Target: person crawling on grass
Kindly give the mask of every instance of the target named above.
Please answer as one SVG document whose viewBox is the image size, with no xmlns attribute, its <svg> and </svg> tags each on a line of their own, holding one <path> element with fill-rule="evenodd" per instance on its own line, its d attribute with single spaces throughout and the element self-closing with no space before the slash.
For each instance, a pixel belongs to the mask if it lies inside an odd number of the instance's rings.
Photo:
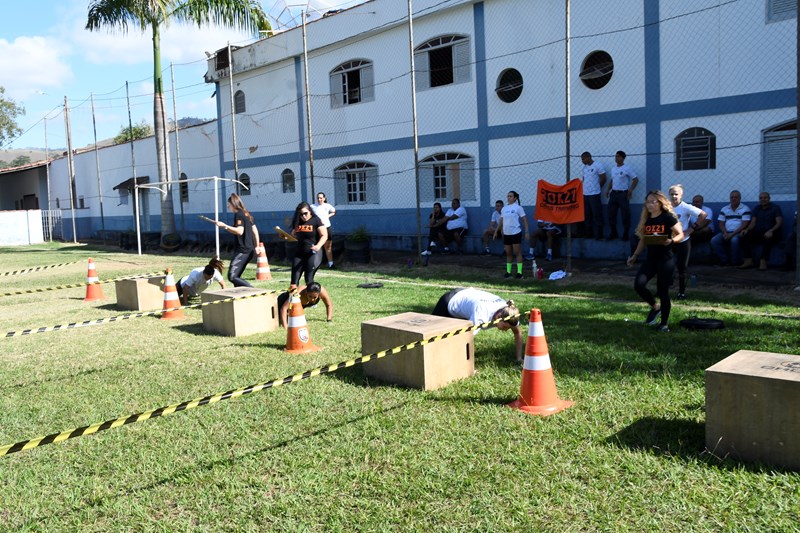
<svg viewBox="0 0 800 533">
<path fill-rule="evenodd" d="M 225 289 L 225 284 L 223 280 L 222 272 L 224 265 L 218 258 L 213 257 L 207 266 L 193 269 L 189 274 L 181 278 L 176 284 L 176 289 L 182 305 L 188 305 L 189 298 L 196 298 L 216 281 L 217 281 L 222 289 Z"/>
<path fill-rule="evenodd" d="M 327 321 L 331 322 L 333 318 L 333 306 L 332 301 L 327 291 L 317 282 L 312 282 L 299 290 L 299 295 L 302 307 L 305 308 L 315 306 L 321 299 L 326 307 L 327 313 Z M 280 326 L 285 328 L 288 321 L 288 313 L 291 300 L 289 291 L 279 294 L 277 302 L 279 313 Z"/>
<path fill-rule="evenodd" d="M 511 330 L 515 339 L 515 354 L 517 363 L 523 361 L 524 340 L 520 326 L 519 310 L 515 305 L 513 300 L 506 301 L 491 293 L 474 288 L 462 288 L 447 292 L 438 301 L 432 313 L 437 316 L 470 320 L 474 325 L 478 325 L 507 317 L 513 317 L 496 325 L 497 329 L 501 331 Z M 475 330 L 473 334 L 477 334 L 480 330 Z"/>
</svg>

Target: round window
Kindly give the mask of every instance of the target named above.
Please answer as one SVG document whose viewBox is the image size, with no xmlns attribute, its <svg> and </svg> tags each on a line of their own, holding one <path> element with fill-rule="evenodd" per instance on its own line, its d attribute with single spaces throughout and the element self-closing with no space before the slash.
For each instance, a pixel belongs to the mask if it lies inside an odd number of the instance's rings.
<svg viewBox="0 0 800 533">
<path fill-rule="evenodd" d="M 584 85 L 590 89 L 596 90 L 602 88 L 608 84 L 613 74 L 614 65 L 611 57 L 606 51 L 596 51 L 589 54 L 585 59 L 582 66 L 580 74 L 580 78 Z"/>
<path fill-rule="evenodd" d="M 500 75 L 497 82 L 496 93 L 499 98 L 504 102 L 509 103 L 516 101 L 521 95 L 523 88 L 523 79 L 519 71 L 512 68 L 504 70 Z"/>
</svg>

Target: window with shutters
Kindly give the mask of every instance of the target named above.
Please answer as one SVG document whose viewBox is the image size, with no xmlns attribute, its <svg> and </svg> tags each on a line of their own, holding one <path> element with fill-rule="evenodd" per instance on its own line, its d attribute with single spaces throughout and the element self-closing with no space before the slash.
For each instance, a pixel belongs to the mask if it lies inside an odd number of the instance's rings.
<svg viewBox="0 0 800 533">
<path fill-rule="evenodd" d="M 352 205 L 367 204 L 379 204 L 378 170 L 376 166 L 367 162 L 352 162 L 335 168 L 335 190 L 336 204 L 348 204 Z"/>
<path fill-rule="evenodd" d="M 796 174 L 797 170 L 797 121 L 792 121 L 767 130 L 763 133 L 761 190 L 768 191 L 773 195 L 778 194 L 797 194 Z"/>
<path fill-rule="evenodd" d="M 249 175 L 243 172 L 238 178 L 241 184 L 237 183 L 237 188 L 239 191 L 239 195 L 242 196 L 251 195 L 251 181 Z"/>
<path fill-rule="evenodd" d="M 295 193 L 295 175 L 292 170 L 287 168 L 283 170 L 281 175 L 282 179 L 282 185 L 283 193 Z"/>
<path fill-rule="evenodd" d="M 796 18 L 797 14 L 797 0 L 767 0 L 767 23 L 781 21 Z"/>
<path fill-rule="evenodd" d="M 179 179 L 180 203 L 189 203 L 189 191 L 187 179 L 188 179 L 186 174 L 182 172 Z"/>
<path fill-rule="evenodd" d="M 695 127 L 682 131 L 675 139 L 675 171 L 716 169 L 716 138 L 714 134 L 705 128 Z"/>
<path fill-rule="evenodd" d="M 239 90 L 234 93 L 234 111 L 236 114 L 245 113 L 246 111 L 246 104 L 245 95 L 243 91 Z"/>
<path fill-rule="evenodd" d="M 469 38 L 461 35 L 448 35 L 429 40 L 415 49 L 415 68 L 418 74 L 417 79 L 417 89 L 421 90 L 448 85 L 469 82 L 471 78 L 471 55 Z"/>
<path fill-rule="evenodd" d="M 476 192 L 474 158 L 468 155 L 459 153 L 440 153 L 424 159 L 420 162 L 420 201 L 427 203 L 445 199 L 459 198 L 463 201 L 476 200 Z"/>
<path fill-rule="evenodd" d="M 330 85 L 331 107 L 335 108 L 374 100 L 374 87 L 372 62 L 362 59 L 345 62 L 330 72 Z"/>
</svg>

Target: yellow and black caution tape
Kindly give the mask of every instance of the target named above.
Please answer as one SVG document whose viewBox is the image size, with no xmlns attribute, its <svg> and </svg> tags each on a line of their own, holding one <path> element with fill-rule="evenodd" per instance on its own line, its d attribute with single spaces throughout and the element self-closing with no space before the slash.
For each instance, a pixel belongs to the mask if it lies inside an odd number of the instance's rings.
<svg viewBox="0 0 800 533">
<path fill-rule="evenodd" d="M 25 329 L 25 330 L 7 332 L 4 337 L 6 338 L 29 335 L 37 333 L 43 333 L 53 331 L 57 331 L 97 325 L 143 317 L 159 315 L 165 313 L 184 309 L 199 308 L 211 305 L 226 303 L 234 300 L 238 300 L 262 296 L 266 293 L 260 293 L 209 302 L 158 310 L 121 315 L 93 320 L 45 327 Z M 273 293 L 276 291 L 270 291 L 265 294 Z"/>
<path fill-rule="evenodd" d="M 32 272 L 61 267 L 76 264 L 81 261 L 72 261 L 74 262 L 63 263 L 51 265 L 34 267 L 18 270 L 0 273 L 0 277 L 17 275 L 24 274 Z"/>
<path fill-rule="evenodd" d="M 162 275 L 163 275 L 163 272 L 153 272 L 141 274 L 124 276 L 116 278 L 101 280 L 94 282 L 87 282 L 65 285 L 60 285 L 34 289 L 4 293 L 0 293 L 0 297 L 19 295 L 30 294 L 50 291 L 54 290 L 75 288 L 108 283 L 125 280 Z"/>
<path fill-rule="evenodd" d="M 457 329 L 430 338 L 417 341 L 404 345 L 307 371 L 282 378 L 260 383 L 214 395 L 207 396 L 99 423 L 23 441 L 0 447 L 0 457 L 15 453 L 74 438 L 88 435 L 122 426 L 172 414 L 178 412 L 237 398 L 249 394 L 315 377 L 359 364 L 423 346 L 477 329 L 487 329 L 503 321 L 511 321 L 520 316 L 519 314 L 485 323 Z"/>
</svg>

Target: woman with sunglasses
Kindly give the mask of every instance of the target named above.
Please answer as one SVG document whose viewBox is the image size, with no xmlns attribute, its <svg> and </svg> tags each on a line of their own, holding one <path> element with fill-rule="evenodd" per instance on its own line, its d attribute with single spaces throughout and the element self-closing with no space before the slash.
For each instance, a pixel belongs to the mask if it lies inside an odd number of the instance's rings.
<svg viewBox="0 0 800 533">
<path fill-rule="evenodd" d="M 239 195 L 233 192 L 228 199 L 227 204 L 228 209 L 234 213 L 234 222 L 232 226 L 218 220 L 215 225 L 236 236 L 236 244 L 232 258 L 229 265 L 228 276 L 234 287 L 246 286 L 253 287 L 250 283 L 240 278 L 247 265 L 255 257 L 255 246 L 260 241 L 259 234 L 252 215 L 245 207 Z"/>
<path fill-rule="evenodd" d="M 627 260 L 627 265 L 632 266 L 647 245 L 647 255 L 635 277 L 634 289 L 651 308 L 645 320 L 645 325 L 656 325 L 660 316 L 659 331 L 669 331 L 668 322 L 671 306 L 669 291 L 675 268 L 675 258 L 673 252 L 673 244 L 682 242 L 684 235 L 681 225 L 673 210 L 670 202 L 662 191 L 654 190 L 648 192 L 636 232 L 640 239 L 634 252 Z M 653 276 L 657 276 L 657 293 L 661 305 L 657 304 L 653 295 L 646 285 Z"/>
<path fill-rule="evenodd" d="M 322 250 L 328 238 L 327 230 L 321 220 L 314 214 L 310 205 L 306 202 L 301 202 L 296 208 L 292 223 L 292 234 L 298 241 L 296 254 L 292 261 L 291 285 L 296 286 L 299 282 L 301 274 L 304 275 L 306 286 L 314 282 L 314 274 L 320 265 L 322 257 Z"/>
</svg>

